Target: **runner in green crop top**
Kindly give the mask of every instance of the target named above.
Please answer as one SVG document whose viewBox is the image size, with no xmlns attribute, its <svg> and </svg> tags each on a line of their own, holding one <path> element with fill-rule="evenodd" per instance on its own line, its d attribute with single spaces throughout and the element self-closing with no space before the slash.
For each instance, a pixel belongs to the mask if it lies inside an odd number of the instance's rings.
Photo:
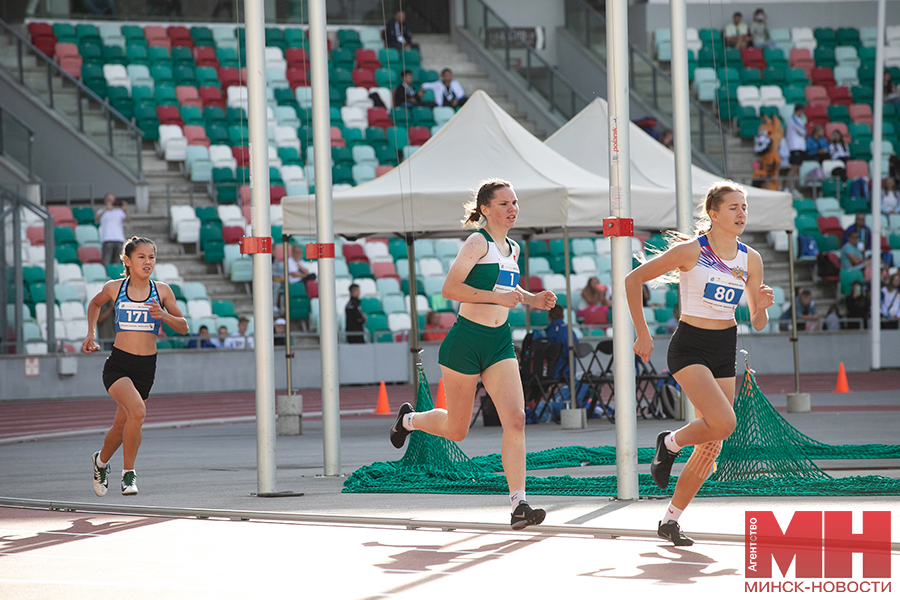
<svg viewBox="0 0 900 600">
<path fill-rule="evenodd" d="M 531 509 L 525 498 L 525 430 L 524 396 L 508 320 L 508 311 L 523 302 L 535 309 L 548 310 L 556 304 L 556 297 L 550 290 L 532 294 L 518 285 L 518 246 L 506 236 L 515 223 L 519 210 L 517 198 L 510 184 L 500 180 L 489 180 L 481 184 L 474 201 L 468 205 L 465 223 L 480 226 L 466 241 L 449 271 L 442 290 L 445 298 L 460 302 L 459 317 L 441 346 L 439 360 L 445 385 L 447 408 L 418 413 L 407 403 L 402 406 L 391 431 L 391 442 L 400 449 L 411 431 L 418 430 L 456 441 L 462 440 L 467 434 L 473 409 L 476 386 L 480 377 L 498 412 L 503 428 L 501 457 L 509 487 L 512 510 L 511 527 L 515 530 L 541 523 L 547 513 L 542 509 Z"/>
</svg>

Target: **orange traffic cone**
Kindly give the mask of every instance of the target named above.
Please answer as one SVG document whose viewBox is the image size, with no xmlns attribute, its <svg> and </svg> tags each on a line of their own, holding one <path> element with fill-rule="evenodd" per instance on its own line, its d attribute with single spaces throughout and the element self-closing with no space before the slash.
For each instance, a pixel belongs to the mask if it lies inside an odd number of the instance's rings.
<svg viewBox="0 0 900 600">
<path fill-rule="evenodd" d="M 380 385 L 376 409 L 374 413 L 380 415 L 385 414 L 391 414 L 386 387 L 383 380 Z"/>
<path fill-rule="evenodd" d="M 835 391 L 837 393 L 845 393 L 850 392 L 847 378 L 845 370 L 844 363 L 840 363 L 838 375 L 837 384 Z"/>
<path fill-rule="evenodd" d="M 435 408 L 446 409 L 446 400 L 444 383 L 442 377 L 439 381 L 436 399 L 435 402 Z"/>
</svg>

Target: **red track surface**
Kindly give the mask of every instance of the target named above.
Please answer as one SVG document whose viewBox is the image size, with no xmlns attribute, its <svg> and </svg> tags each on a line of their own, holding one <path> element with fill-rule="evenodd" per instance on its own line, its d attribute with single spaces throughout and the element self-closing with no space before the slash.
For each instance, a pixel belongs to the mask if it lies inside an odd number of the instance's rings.
<svg viewBox="0 0 900 600">
<path fill-rule="evenodd" d="M 0 440 L 34 435 L 104 429 L 110 425 L 115 412 L 115 405 L 109 397 L 88 399 L 0 402 Z M 243 418 L 249 419 L 255 416 L 255 396 L 253 391 L 182 395 L 152 396 L 148 403 L 147 425 L 157 424 Z M 340 394 L 341 410 L 346 412 L 342 418 L 391 418 L 373 415 L 378 395 L 378 387 L 343 387 Z M 848 373 L 849 388 L 853 391 L 877 391 L 900 390 L 900 371 Z M 757 375 L 757 381 L 763 393 L 773 395 L 791 393 L 794 389 L 793 375 Z M 802 374 L 801 379 L 801 391 L 812 393 L 826 393 L 835 391 L 837 375 L 815 374 Z M 321 391 L 317 389 L 301 390 L 305 419 L 318 419 L 321 411 Z M 822 406 L 813 408 L 813 412 L 862 411 L 900 411 L 900 406 L 867 406 L 849 402 L 844 406 Z M 393 386 L 388 388 L 389 403 L 393 412 L 404 402 L 413 400 L 412 386 Z"/>
</svg>

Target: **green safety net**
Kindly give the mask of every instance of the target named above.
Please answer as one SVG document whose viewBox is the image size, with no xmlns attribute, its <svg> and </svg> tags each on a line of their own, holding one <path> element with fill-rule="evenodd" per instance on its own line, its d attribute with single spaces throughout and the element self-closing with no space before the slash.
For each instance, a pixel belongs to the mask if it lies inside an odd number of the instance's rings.
<svg viewBox="0 0 900 600">
<path fill-rule="evenodd" d="M 830 477 L 813 460 L 900 459 L 900 446 L 875 444 L 857 445 L 827 445 L 808 437 L 789 424 L 759 390 L 752 369 L 745 372 L 735 406 L 737 425 L 735 431 L 725 442 L 718 460 L 718 469 L 699 491 L 698 496 L 839 496 L 900 495 L 900 480 L 879 476 Z M 358 469 L 345 481 L 344 492 L 387 493 L 508 494 L 508 489 L 499 454 L 470 458 L 454 442 L 419 431 L 410 434 L 406 453 L 401 460 L 377 463 Z M 530 494 L 578 496 L 616 496 L 617 490 L 616 476 L 580 477 L 562 475 L 545 477 L 528 476 L 526 486 Z M 611 446 L 597 447 L 569 446 L 527 454 L 528 470 L 570 468 L 598 465 L 615 465 L 616 449 Z M 660 490 L 647 473 L 638 475 L 640 496 L 672 495 L 677 479 L 674 475 L 667 490 Z M 420 367 L 416 409 L 420 411 L 430 410 L 434 406 L 427 380 Z M 638 448 L 638 463 L 651 463 L 654 448 Z M 691 453 L 687 447 L 677 461 L 685 462 Z"/>
</svg>

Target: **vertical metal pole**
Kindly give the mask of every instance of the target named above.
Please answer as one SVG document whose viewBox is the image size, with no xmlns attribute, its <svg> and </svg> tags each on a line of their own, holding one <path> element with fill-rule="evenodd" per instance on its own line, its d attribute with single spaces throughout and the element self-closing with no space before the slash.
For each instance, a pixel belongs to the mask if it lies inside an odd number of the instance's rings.
<svg viewBox="0 0 900 600">
<path fill-rule="evenodd" d="M 627 0 L 611 0 L 607 5 L 608 76 L 610 133 L 610 213 L 612 217 L 630 219 L 632 215 L 630 193 L 629 87 L 628 80 Z M 616 403 L 616 431 L 617 497 L 621 500 L 636 500 L 639 495 L 637 465 L 635 368 L 633 354 L 634 329 L 627 310 L 613 310 L 614 385 Z M 627 237 L 611 237 L 613 306 L 627 307 L 624 280 L 631 267 L 631 240 Z"/>
<path fill-rule="evenodd" d="M 787 230 L 788 239 L 789 263 L 789 276 L 791 295 L 791 316 L 792 328 L 791 341 L 793 348 L 794 373 L 795 387 L 795 393 L 800 394 L 800 375 L 799 362 L 798 333 L 796 309 L 796 290 L 795 285 L 794 250 L 792 230 Z"/>
<path fill-rule="evenodd" d="M 292 380 L 291 324 L 290 307 L 290 300 L 291 296 L 290 291 L 289 275 L 288 256 L 289 245 L 287 242 L 289 236 L 283 236 L 282 242 L 283 252 L 283 264 L 284 278 L 283 283 L 285 303 L 285 307 L 284 311 L 286 324 L 285 347 L 286 369 L 286 376 L 287 396 L 293 395 Z"/>
<path fill-rule="evenodd" d="M 47 309 L 47 335 L 48 351 L 52 353 L 57 352 L 57 340 L 55 334 L 55 291 L 54 287 L 55 277 L 54 271 L 55 263 L 55 252 L 54 219 L 53 215 L 47 211 L 45 223 L 45 302 Z"/>
<path fill-rule="evenodd" d="M 571 264 L 569 230 L 567 225 L 563 230 L 564 234 L 564 252 L 566 287 L 566 300 L 568 356 L 568 368 L 570 399 L 569 408 L 573 409 L 577 409 L 577 393 L 575 385 L 575 360 L 574 337 L 573 328 L 575 323 L 574 316 L 570 277 L 571 277 Z"/>
<path fill-rule="evenodd" d="M 270 494 L 276 492 L 274 365 L 272 302 L 272 276 L 271 255 L 263 253 L 252 255 L 253 271 L 254 329 L 256 369 L 257 473 L 258 493 Z M 251 228 L 253 237 L 271 237 L 268 156 L 268 139 L 266 89 L 264 52 L 264 0 L 244 0 L 246 33 L 246 52 L 248 99 L 248 119 L 251 175 Z"/>
<path fill-rule="evenodd" d="M 689 91 L 686 31 L 687 26 L 685 0 L 671 0 L 671 47 L 672 53 L 671 62 L 673 117 L 673 128 L 675 164 L 677 230 L 683 234 L 690 235 L 692 227 L 691 137 L 689 103 Z"/>
<path fill-rule="evenodd" d="M 410 299 L 410 304 L 409 308 L 411 320 L 410 341 L 411 360 L 413 365 L 412 372 L 412 381 L 414 389 L 418 389 L 418 369 L 414 367 L 419 359 L 417 350 L 418 346 L 418 313 L 416 301 L 418 293 L 416 261 L 415 254 L 414 239 L 412 235 L 406 235 L 408 270 L 408 295 Z"/>
<path fill-rule="evenodd" d="M 876 73 L 874 107 L 873 138 L 876 142 L 872 161 L 875 172 L 871 174 L 872 186 L 872 199 L 871 208 L 872 212 L 871 293 L 871 368 L 881 369 L 881 326 L 880 322 L 881 294 L 881 171 L 883 119 L 883 84 L 885 33 L 885 0 L 879 0 L 877 16 L 877 36 L 875 69 Z"/>
<path fill-rule="evenodd" d="M 314 150 L 315 186 L 317 217 L 317 240 L 319 244 L 334 244 L 332 201 L 328 64 L 326 25 L 326 9 L 324 0 L 310 0 L 309 7 L 310 58 L 312 94 L 312 123 Z M 322 393 L 324 472 L 325 476 L 338 476 L 341 470 L 339 387 L 338 354 L 338 334 L 336 310 L 335 259 L 331 257 L 318 259 L 318 271 L 320 310 L 320 339 L 322 355 Z"/>
<path fill-rule="evenodd" d="M 532 293 L 536 292 L 530 289 L 530 271 L 529 267 L 530 251 L 530 243 L 532 236 L 530 233 L 525 235 L 523 242 L 524 250 L 523 254 L 524 278 L 526 283 L 522 287 Z M 530 316 L 531 308 L 526 306 L 525 315 L 525 326 L 526 332 L 530 330 Z"/>
</svg>

